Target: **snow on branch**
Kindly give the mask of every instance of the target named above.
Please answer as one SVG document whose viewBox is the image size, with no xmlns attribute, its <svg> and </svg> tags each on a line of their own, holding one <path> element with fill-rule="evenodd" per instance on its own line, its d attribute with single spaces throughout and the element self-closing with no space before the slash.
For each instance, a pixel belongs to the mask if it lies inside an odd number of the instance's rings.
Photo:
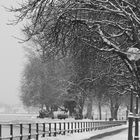
<svg viewBox="0 0 140 140">
<path fill-rule="evenodd" d="M 116 45 L 114 44 L 109 40 L 105 37 L 101 29 L 101 27 L 98 23 L 97 27 L 98 25 L 98 30 L 100 35 L 103 40 L 104 44 L 105 43 L 112 48 L 113 48 L 117 51 L 120 51 L 120 48 Z"/>
</svg>

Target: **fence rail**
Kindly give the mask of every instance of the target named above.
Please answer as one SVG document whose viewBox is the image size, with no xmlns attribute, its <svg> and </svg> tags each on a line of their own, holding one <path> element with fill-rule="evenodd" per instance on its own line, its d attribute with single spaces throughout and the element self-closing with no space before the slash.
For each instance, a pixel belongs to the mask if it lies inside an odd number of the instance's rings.
<svg viewBox="0 0 140 140">
<path fill-rule="evenodd" d="M 13 123 L 13 124 L 6 123 L 0 124 L 0 140 L 4 139 L 8 139 L 12 140 L 16 139 L 17 140 L 21 140 L 34 138 L 37 140 L 38 140 L 39 136 L 39 135 L 43 137 L 47 136 L 52 137 L 50 136 L 55 136 L 59 134 L 65 135 L 67 133 L 77 133 L 89 131 L 96 130 L 104 129 L 107 128 L 121 125 L 126 123 L 126 121 L 84 121 L 80 120 L 82 121 L 64 122 L 60 122 L 42 123 L 21 123 L 17 124 Z"/>
</svg>

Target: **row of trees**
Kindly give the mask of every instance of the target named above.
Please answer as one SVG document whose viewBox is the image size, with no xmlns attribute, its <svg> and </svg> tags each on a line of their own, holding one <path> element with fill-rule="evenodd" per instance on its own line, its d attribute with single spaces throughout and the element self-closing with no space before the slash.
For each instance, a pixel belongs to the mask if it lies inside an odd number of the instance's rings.
<svg viewBox="0 0 140 140">
<path fill-rule="evenodd" d="M 27 0 L 17 9 L 12 8 L 10 10 L 18 13 L 17 23 L 27 18 L 30 21 L 25 25 L 23 30 L 26 36 L 26 41 L 30 40 L 39 46 L 38 54 L 42 54 L 30 62 L 28 67 L 34 70 L 36 74 L 34 76 L 31 71 L 30 76 L 25 75 L 23 79 L 22 94 L 22 101 L 30 92 L 30 100 L 32 97 L 32 101 L 27 104 L 30 104 L 36 100 L 35 104 L 46 104 L 50 106 L 52 103 L 59 104 L 55 101 L 61 101 L 60 106 L 63 101 L 75 101 L 79 114 L 82 114 L 83 108 L 86 100 L 89 100 L 92 104 L 92 99 L 96 99 L 97 101 L 100 112 L 101 112 L 101 106 L 105 103 L 109 104 L 112 117 L 117 119 L 117 112 L 121 102 L 127 95 L 130 91 L 130 88 L 133 84 L 134 90 L 138 90 L 139 76 L 140 76 L 139 69 L 140 60 L 138 60 L 134 63 L 128 59 L 127 55 L 132 55 L 127 51 L 131 48 L 135 48 L 139 49 L 140 43 L 139 34 L 140 26 L 140 13 L 139 9 L 140 5 L 139 1 L 133 0 L 63 0 Z M 34 66 L 32 61 L 41 63 L 39 67 Z M 26 80 L 32 75 L 32 80 Z M 88 117 L 91 116 L 89 112 Z M 64 71 L 65 75 L 62 74 Z M 39 97 L 40 94 L 42 98 Z"/>
<path fill-rule="evenodd" d="M 42 57 L 32 50 L 33 51 L 28 51 L 28 62 L 25 66 L 23 73 L 23 78 L 21 82 L 22 86 L 21 89 L 22 91 L 21 98 L 25 106 L 37 106 L 42 107 L 45 105 L 47 112 L 53 111 L 59 107 L 60 108 L 63 106 L 68 109 L 71 116 L 75 111 L 76 108 L 81 116 L 82 115 L 83 109 L 88 100 L 88 106 L 87 117 L 92 118 L 93 102 L 98 106 L 100 119 L 102 119 L 101 112 L 101 108 L 104 106 L 110 106 L 111 116 L 117 120 L 117 112 L 120 106 L 124 101 L 127 105 L 126 93 L 127 89 L 129 93 L 129 85 L 131 82 L 130 75 L 126 68 L 122 63 L 117 56 L 112 58 L 108 57 L 108 54 L 104 53 L 98 53 L 90 56 L 86 54 L 85 57 L 82 55 L 76 58 L 71 57 L 63 58 L 59 60 L 53 58 L 49 59 L 45 62 L 42 61 Z M 82 52 L 85 53 L 85 50 Z M 92 56 L 93 58 L 89 58 Z"/>
</svg>

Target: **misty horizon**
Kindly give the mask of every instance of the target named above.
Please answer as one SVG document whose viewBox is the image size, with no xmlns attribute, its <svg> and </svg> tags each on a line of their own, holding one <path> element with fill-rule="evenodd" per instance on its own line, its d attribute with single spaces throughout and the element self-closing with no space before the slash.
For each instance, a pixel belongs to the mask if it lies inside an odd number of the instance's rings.
<svg viewBox="0 0 140 140">
<path fill-rule="evenodd" d="M 20 93 L 20 85 L 21 75 L 23 68 L 24 55 L 23 46 L 24 44 L 18 43 L 19 40 L 14 37 L 18 37 L 21 38 L 21 34 L 22 36 L 20 25 L 13 26 L 11 25 L 7 25 L 9 22 L 15 18 L 13 13 L 8 12 L 4 7 L 10 8 L 11 6 L 15 7 L 17 5 L 17 1 L 7 0 L 6 1 L 2 0 L 1 2 L 0 0 L 0 20 L 1 18 L 0 27 L 0 39 L 1 37 L 0 44 L 0 88 L 0 102 L 8 104 L 16 104 L 20 103 L 20 97 L 19 99 Z"/>
</svg>

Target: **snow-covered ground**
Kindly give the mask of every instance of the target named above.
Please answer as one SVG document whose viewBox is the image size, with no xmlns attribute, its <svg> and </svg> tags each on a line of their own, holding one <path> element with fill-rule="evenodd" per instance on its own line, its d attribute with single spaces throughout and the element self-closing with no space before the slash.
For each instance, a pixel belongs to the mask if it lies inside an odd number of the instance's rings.
<svg viewBox="0 0 140 140">
<path fill-rule="evenodd" d="M 80 120 L 76 120 L 73 118 L 69 118 L 65 120 L 55 119 L 46 118 L 42 119 L 36 117 L 36 115 L 26 116 L 21 115 L 20 117 L 20 115 L 16 116 L 17 115 L 11 116 L 12 115 L 8 116 L 10 115 L 7 116 L 1 115 L 2 120 L 4 117 L 5 119 L 0 122 L 5 122 L 10 123 L 8 122 L 15 123 L 20 123 L 18 122 L 25 123 L 29 123 L 27 122 L 34 123 L 52 123 L 57 122 L 55 123 L 62 122 L 60 123 L 65 122 L 75 122 L 83 121 L 87 122 L 92 120 L 86 119 Z M 123 126 L 118 126 L 114 127 L 101 130 L 96 130 L 89 132 L 75 133 L 71 134 L 69 133 L 65 135 L 58 135 L 55 137 L 44 137 L 46 138 L 39 137 L 39 140 L 84 140 L 97 135 L 102 134 L 106 132 L 110 132 L 116 130 L 122 129 L 123 128 L 127 128 L 128 125 L 121 125 Z M 127 129 L 124 134 L 123 132 L 120 137 L 120 134 L 116 135 L 118 137 L 123 140 L 127 140 Z M 111 137 L 106 137 L 102 140 L 115 140 L 115 137 L 113 136 L 109 136 Z M 94 120 L 95 122 L 100 120 Z M 116 139 L 118 139 L 117 137 Z M 8 133 L 9 135 L 9 132 Z"/>
<path fill-rule="evenodd" d="M 101 140 L 127 140 L 128 138 L 128 130 L 124 130 L 126 131 L 123 131 L 120 133 L 114 135 L 108 136 L 105 137 L 100 139 Z"/>
<path fill-rule="evenodd" d="M 102 134 L 108 132 L 112 132 L 116 130 L 120 130 L 121 129 L 126 128 L 128 127 L 127 123 L 126 125 L 119 126 L 105 129 L 101 130 L 99 130 L 88 132 L 77 133 L 71 134 L 62 135 L 58 135 L 55 137 L 43 137 L 45 138 L 40 137 L 40 140 L 82 140 L 90 138 L 94 136 L 96 136 L 100 134 Z M 119 140 L 117 139 L 123 140 L 127 140 L 127 130 L 126 130 L 122 133 L 120 133 L 116 135 L 112 136 L 108 136 L 103 139 L 104 140 Z"/>
<path fill-rule="evenodd" d="M 39 140 L 83 140 L 91 138 L 91 137 L 99 135 L 104 133 L 111 132 L 125 128 L 129 127 L 128 126 L 128 124 L 124 124 L 126 125 L 116 126 L 117 127 L 108 128 L 101 130 L 94 130 L 89 132 L 75 133 L 72 134 L 68 133 L 65 135 L 58 135 L 55 137 L 39 137 Z M 56 119 L 50 119 L 48 118 L 40 119 L 33 116 L 32 118 L 31 116 L 31 120 L 34 122 L 42 123 L 43 122 L 47 123 L 50 122 L 69 122 L 84 121 L 92 121 L 88 119 L 80 120 L 76 120 L 73 118 L 69 118 L 64 120 Z M 102 139 L 105 140 L 119 140 L 117 139 L 123 140 L 127 140 L 128 133 L 128 129 L 127 129 L 122 132 L 118 134 L 112 136 L 108 136 Z M 29 118 L 28 122 L 30 120 Z M 100 121 L 98 120 L 97 120 L 95 121 Z"/>
</svg>

